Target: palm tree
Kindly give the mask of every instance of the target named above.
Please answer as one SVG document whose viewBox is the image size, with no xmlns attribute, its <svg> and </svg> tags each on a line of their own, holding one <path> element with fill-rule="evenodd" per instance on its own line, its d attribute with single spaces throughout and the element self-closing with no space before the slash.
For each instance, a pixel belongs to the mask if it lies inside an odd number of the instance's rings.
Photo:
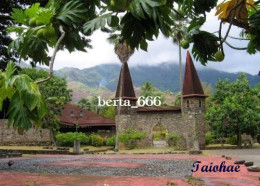
<svg viewBox="0 0 260 186">
<path fill-rule="evenodd" d="M 179 77 L 180 95 L 180 101 L 181 111 L 183 123 L 184 125 L 184 118 L 183 107 L 183 103 L 182 88 L 183 84 L 182 65 L 182 53 L 181 42 L 185 36 L 187 32 L 186 23 L 185 15 L 180 9 L 173 14 L 172 15 L 172 19 L 175 20 L 174 24 L 172 28 L 172 35 L 173 43 L 178 45 L 179 59 Z M 188 139 L 187 141 L 187 146 L 188 150 L 190 148 L 189 146 Z"/>
<path fill-rule="evenodd" d="M 181 11 L 182 10 L 178 10 L 178 13 L 172 14 L 172 17 L 175 22 L 172 28 L 172 35 L 173 43 L 178 45 L 179 59 L 179 81 L 180 91 L 181 97 L 180 95 L 181 101 L 181 112 L 183 116 L 183 105 L 182 88 L 183 83 L 182 68 L 182 55 L 181 42 L 185 36 L 187 28 L 186 27 L 185 20 L 186 22 L 184 15 Z"/>
<path fill-rule="evenodd" d="M 120 35 L 116 34 L 111 34 L 108 40 L 111 44 L 114 44 L 114 51 L 117 55 L 122 64 L 121 69 L 120 83 L 119 98 L 120 99 L 122 98 L 122 94 L 124 71 L 124 65 L 128 62 L 129 58 L 133 55 L 134 51 L 125 41 L 121 39 Z M 118 117 L 116 123 L 116 141 L 114 150 L 117 151 L 118 151 L 118 123 L 120 122 L 121 112 L 121 107 L 118 105 L 117 113 Z"/>
<path fill-rule="evenodd" d="M 144 82 L 142 86 L 141 87 L 141 95 L 145 97 L 152 96 L 153 96 L 155 90 L 153 84 L 150 82 Z"/>
</svg>

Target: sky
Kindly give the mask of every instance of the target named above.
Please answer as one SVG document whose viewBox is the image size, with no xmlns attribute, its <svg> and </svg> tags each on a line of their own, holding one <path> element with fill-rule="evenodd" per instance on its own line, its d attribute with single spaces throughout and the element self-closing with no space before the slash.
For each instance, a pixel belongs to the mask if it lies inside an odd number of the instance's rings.
<svg viewBox="0 0 260 186">
<path fill-rule="evenodd" d="M 109 44 L 106 40 L 108 34 L 100 32 L 102 31 L 97 31 L 89 38 L 93 41 L 91 43 L 94 49 L 88 49 L 88 53 L 82 52 L 76 52 L 70 53 L 66 51 L 61 51 L 57 54 L 54 66 L 54 69 L 57 70 L 66 67 L 73 67 L 81 69 L 92 67 L 97 65 L 111 63 L 120 64 L 119 60 L 114 52 L 113 45 Z M 141 50 L 135 51 L 135 52 L 128 62 L 129 66 L 144 65 L 157 65 L 163 62 L 167 62 L 178 63 L 178 49 L 177 45 L 173 44 L 171 39 L 164 38 L 161 34 L 156 41 L 148 42 L 148 51 L 146 52 Z M 203 68 L 210 68 L 223 71 L 230 72 L 246 72 L 255 75 L 259 73 L 260 67 L 260 53 L 253 55 L 248 54 L 246 51 L 242 51 L 231 49 L 226 45 L 224 45 L 225 54 L 226 56 L 223 62 L 208 62 L 207 66 L 202 66 L 199 62 L 195 62 L 195 65 L 198 69 Z M 207 15 L 207 21 L 202 28 L 205 30 L 213 32 L 218 30 L 219 22 L 214 14 L 215 14 L 215 9 Z M 241 41 L 229 40 L 232 44 L 236 46 L 245 47 L 246 43 Z M 238 36 L 240 30 L 236 27 L 232 27 L 231 32 L 231 36 Z M 186 58 L 186 50 L 182 50 L 183 58 L 183 65 Z M 223 36 L 225 33 L 225 29 L 228 25 L 225 25 L 223 31 Z M 189 49 L 191 52 L 192 44 Z"/>
</svg>

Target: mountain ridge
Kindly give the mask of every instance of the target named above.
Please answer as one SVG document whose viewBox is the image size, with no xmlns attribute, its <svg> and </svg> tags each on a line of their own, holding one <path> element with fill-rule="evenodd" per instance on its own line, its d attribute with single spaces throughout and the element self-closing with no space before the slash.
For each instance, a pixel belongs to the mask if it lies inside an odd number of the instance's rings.
<svg viewBox="0 0 260 186">
<path fill-rule="evenodd" d="M 102 64 L 97 66 L 81 69 L 70 67 L 66 67 L 62 69 L 55 71 L 55 75 L 66 78 L 68 82 L 74 81 L 75 82 L 80 82 L 84 84 L 89 87 L 95 88 L 100 87 L 105 87 L 111 91 L 115 91 L 117 85 L 120 68 L 120 64 Z M 157 65 L 147 65 L 129 66 L 132 79 L 133 83 L 135 87 L 140 87 L 145 81 L 152 82 L 154 86 L 163 91 L 169 90 L 173 92 L 179 92 L 179 66 L 176 64 L 168 62 L 164 62 Z M 231 73 L 208 68 L 209 69 L 197 69 L 198 74 L 201 81 L 207 84 L 211 84 L 213 87 L 220 77 L 222 79 L 228 78 L 230 81 L 234 81 L 240 73 Z M 260 77 L 256 75 L 245 73 L 252 87 L 253 86 L 260 81 Z"/>
</svg>

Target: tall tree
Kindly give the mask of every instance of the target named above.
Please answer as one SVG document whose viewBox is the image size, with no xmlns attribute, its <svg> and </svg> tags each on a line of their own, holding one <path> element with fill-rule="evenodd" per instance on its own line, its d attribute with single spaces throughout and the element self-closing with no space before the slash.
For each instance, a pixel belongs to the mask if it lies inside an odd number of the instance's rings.
<svg viewBox="0 0 260 186">
<path fill-rule="evenodd" d="M 52 140 L 55 145 L 56 145 L 56 138 L 55 140 L 56 133 L 60 128 L 60 123 L 59 116 L 61 116 L 62 112 L 64 106 L 71 101 L 72 94 L 72 90 L 67 89 L 67 83 L 65 79 L 57 78 L 59 77 L 54 76 L 53 78 L 46 82 L 45 82 L 39 86 L 40 92 L 44 99 L 47 105 L 47 109 L 48 111 L 46 115 L 44 116 L 43 121 L 42 128 L 46 128 L 49 129 L 52 135 Z M 22 69 L 21 73 L 26 74 L 34 80 L 41 79 L 47 76 L 48 72 L 43 70 L 29 69 Z"/>
<path fill-rule="evenodd" d="M 81 99 L 77 102 L 77 105 L 82 108 L 87 110 L 91 110 L 91 103 L 89 99 L 83 98 Z"/>
<path fill-rule="evenodd" d="M 209 108 L 206 114 L 206 118 L 208 123 L 212 128 L 213 131 L 220 137 L 225 137 L 236 134 L 238 141 L 238 145 L 241 146 L 241 133 L 247 133 L 255 136 L 257 132 L 257 126 L 260 120 L 260 112 L 259 103 L 260 94 L 255 90 L 251 88 L 245 75 L 241 74 L 236 81 L 231 83 L 226 79 L 225 81 L 221 80 L 216 84 L 216 90 L 213 94 L 210 99 L 210 103 Z"/>
</svg>

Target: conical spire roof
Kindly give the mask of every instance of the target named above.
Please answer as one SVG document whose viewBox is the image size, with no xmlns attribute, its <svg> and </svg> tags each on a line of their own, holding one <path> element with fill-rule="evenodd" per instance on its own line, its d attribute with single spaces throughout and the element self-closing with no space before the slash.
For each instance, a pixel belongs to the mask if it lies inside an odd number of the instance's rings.
<svg viewBox="0 0 260 186">
<path fill-rule="evenodd" d="M 196 96 L 201 97 L 206 97 L 202 88 L 198 75 L 194 65 L 190 54 L 188 50 L 187 52 L 186 63 L 184 79 L 183 87 L 182 92 L 183 97 L 192 97 Z"/>
<path fill-rule="evenodd" d="M 120 80 L 123 73 L 123 82 L 122 95 L 122 99 L 136 100 L 138 98 L 136 98 L 134 89 L 131 76 L 130 73 L 129 68 L 127 63 L 125 63 L 121 69 L 118 81 L 116 94 L 115 97 L 117 99 L 119 99 L 120 89 Z"/>
</svg>

